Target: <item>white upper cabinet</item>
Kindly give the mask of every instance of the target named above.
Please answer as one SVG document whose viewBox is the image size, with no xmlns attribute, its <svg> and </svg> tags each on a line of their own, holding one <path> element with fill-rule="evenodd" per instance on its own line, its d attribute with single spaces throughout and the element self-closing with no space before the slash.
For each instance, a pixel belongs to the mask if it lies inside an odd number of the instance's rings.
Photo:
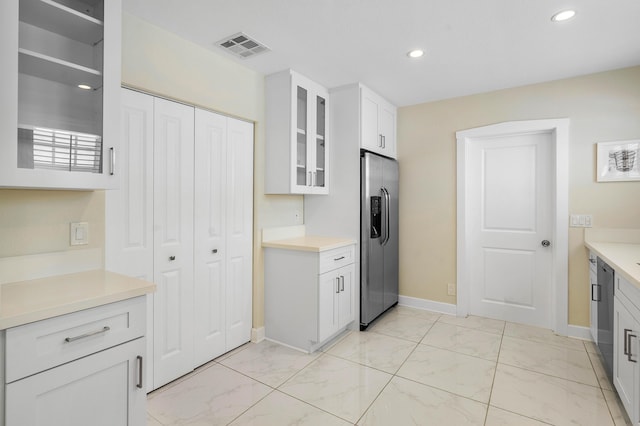
<svg viewBox="0 0 640 426">
<path fill-rule="evenodd" d="M 266 131 L 267 129 L 265 192 L 271 194 L 329 194 L 329 159 L 328 122 L 329 94 L 324 87 L 291 70 L 286 70 L 266 77 Z"/>
<path fill-rule="evenodd" d="M 0 55 L 3 59 L 0 68 L 0 107 L 0 187 L 50 188 L 57 189 L 105 189 L 117 187 L 117 157 L 119 145 L 119 120 L 121 61 L 121 0 L 3 0 L 0 4 Z"/>
<path fill-rule="evenodd" d="M 369 89 L 363 86 L 360 87 L 361 103 L 361 148 L 387 156 L 387 157 L 396 158 L 396 122 L 397 108 Z"/>
</svg>

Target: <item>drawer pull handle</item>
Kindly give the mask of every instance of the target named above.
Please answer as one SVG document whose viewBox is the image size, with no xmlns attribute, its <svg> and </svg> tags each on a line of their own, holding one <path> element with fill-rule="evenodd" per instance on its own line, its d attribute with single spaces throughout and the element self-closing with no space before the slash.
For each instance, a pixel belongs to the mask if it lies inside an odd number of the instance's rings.
<svg viewBox="0 0 640 426">
<path fill-rule="evenodd" d="M 629 329 L 626 329 L 625 327 L 624 332 L 624 338 L 623 336 L 624 344 L 624 355 L 629 355 L 628 346 L 629 341 L 628 338 L 628 333 L 629 333 L 633 330 Z"/>
<path fill-rule="evenodd" d="M 136 358 L 138 362 L 138 382 L 136 385 L 137 388 L 142 389 L 143 385 L 143 357 L 139 355 Z"/>
<path fill-rule="evenodd" d="M 334 261 L 338 261 L 343 259 L 346 257 L 344 256 L 340 256 L 342 257 L 334 258 Z"/>
<path fill-rule="evenodd" d="M 99 334 L 104 333 L 110 330 L 110 326 L 104 326 L 102 329 L 91 332 L 86 333 L 78 336 L 72 337 L 68 337 L 63 340 L 67 343 L 69 343 L 75 341 L 93 336 Z"/>
<path fill-rule="evenodd" d="M 627 348 L 628 346 L 628 354 L 627 352 L 628 361 L 635 363 L 637 363 L 637 360 L 632 359 L 631 344 L 631 337 L 636 338 L 638 337 L 630 332 L 629 333 L 627 336 L 628 340 Z"/>
</svg>

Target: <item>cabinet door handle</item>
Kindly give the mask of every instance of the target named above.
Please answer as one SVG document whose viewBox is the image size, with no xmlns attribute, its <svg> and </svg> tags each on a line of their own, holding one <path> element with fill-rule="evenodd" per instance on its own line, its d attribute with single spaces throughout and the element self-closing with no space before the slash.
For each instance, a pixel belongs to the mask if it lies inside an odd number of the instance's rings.
<svg viewBox="0 0 640 426">
<path fill-rule="evenodd" d="M 218 253 L 218 249 L 213 249 L 212 252 L 214 254 Z"/>
<path fill-rule="evenodd" d="M 138 381 L 136 385 L 137 388 L 142 389 L 143 387 L 143 357 L 139 355 L 136 358 L 138 365 Z"/>
<path fill-rule="evenodd" d="M 174 255 L 170 256 L 169 257 L 169 261 L 174 261 L 176 258 L 176 256 Z"/>
<path fill-rule="evenodd" d="M 336 277 L 336 293 L 337 295 L 340 291 L 340 281 L 339 277 Z"/>
<path fill-rule="evenodd" d="M 382 136 L 383 138 L 382 134 L 379 134 L 378 147 L 382 147 Z"/>
<path fill-rule="evenodd" d="M 112 175 L 114 175 L 115 171 L 115 164 L 116 160 L 115 155 L 115 149 L 112 147 L 110 147 L 110 170 L 109 174 Z"/>
<path fill-rule="evenodd" d="M 629 329 L 624 329 L 624 355 L 629 355 L 628 346 L 628 333 L 632 331 Z"/>
<path fill-rule="evenodd" d="M 344 276 L 341 275 L 340 278 L 341 285 L 340 290 L 342 293 L 344 290 Z"/>
<path fill-rule="evenodd" d="M 628 349 L 628 355 L 627 353 L 628 359 L 628 361 L 635 363 L 637 363 L 637 360 L 632 359 L 631 344 L 631 337 L 637 338 L 638 337 L 634 334 L 630 334 L 632 333 L 630 331 L 628 335 L 627 335 L 628 341 L 627 345 Z M 627 341 L 627 340 L 625 340 L 625 344 Z"/>
<path fill-rule="evenodd" d="M 95 331 L 90 332 L 80 335 L 72 337 L 68 337 L 64 339 L 64 342 L 68 343 L 86 338 L 93 336 L 98 334 L 105 333 L 110 330 L 110 326 L 104 326 L 103 328 Z"/>
<path fill-rule="evenodd" d="M 386 148 L 386 136 L 384 135 L 382 135 L 382 148 Z"/>
</svg>

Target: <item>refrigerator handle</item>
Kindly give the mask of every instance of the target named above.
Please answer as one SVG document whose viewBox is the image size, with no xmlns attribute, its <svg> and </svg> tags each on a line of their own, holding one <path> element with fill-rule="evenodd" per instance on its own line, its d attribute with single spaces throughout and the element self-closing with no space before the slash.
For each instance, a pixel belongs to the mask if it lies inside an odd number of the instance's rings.
<svg viewBox="0 0 640 426">
<path fill-rule="evenodd" d="M 390 238 L 390 216 L 389 218 L 390 212 L 390 195 L 388 191 L 385 187 L 382 187 L 381 190 L 383 193 L 385 202 L 384 209 L 385 216 L 384 225 L 385 230 L 384 235 L 384 239 L 381 243 L 383 246 L 386 245 Z"/>
</svg>

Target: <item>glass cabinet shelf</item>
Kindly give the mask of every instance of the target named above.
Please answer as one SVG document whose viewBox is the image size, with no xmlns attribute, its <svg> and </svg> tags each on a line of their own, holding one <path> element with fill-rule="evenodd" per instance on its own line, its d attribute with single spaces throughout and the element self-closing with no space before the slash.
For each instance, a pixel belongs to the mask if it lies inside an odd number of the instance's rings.
<svg viewBox="0 0 640 426">
<path fill-rule="evenodd" d="M 27 23 L 77 41 L 85 42 L 89 40 L 95 43 L 101 40 L 103 36 L 103 20 L 91 15 L 93 14 L 102 18 L 102 14 L 98 6 L 97 2 L 84 2 L 83 11 L 74 9 L 63 4 L 63 1 L 43 0 L 20 0 L 20 20 Z"/>
<path fill-rule="evenodd" d="M 85 84 L 93 88 L 98 88 L 102 86 L 102 73 L 97 70 L 89 68 L 60 59 L 21 48 L 19 50 L 19 72 L 25 74 L 44 79 L 72 86 L 76 86 L 79 84 Z"/>
</svg>

